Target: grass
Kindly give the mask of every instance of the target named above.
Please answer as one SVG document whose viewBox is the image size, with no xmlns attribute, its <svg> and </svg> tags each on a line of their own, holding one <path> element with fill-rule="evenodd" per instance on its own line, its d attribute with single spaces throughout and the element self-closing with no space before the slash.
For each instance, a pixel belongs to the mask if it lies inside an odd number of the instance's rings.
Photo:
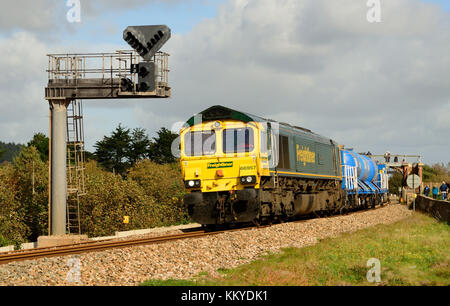
<svg viewBox="0 0 450 306">
<path fill-rule="evenodd" d="M 416 212 L 412 217 L 390 225 L 380 225 L 355 232 L 343 234 L 339 237 L 322 239 L 318 244 L 300 249 L 296 248 L 283 249 L 281 253 L 268 255 L 251 263 L 230 270 L 220 269 L 220 277 L 215 277 L 203 273 L 191 280 L 148 281 L 142 285 L 165 286 L 174 286 L 178 285 L 189 286 L 197 285 L 218 286 L 257 286 L 342 285 L 450 285 L 450 226 L 444 223 L 440 223 L 429 217 Z M 367 261 L 371 258 L 379 259 L 381 266 L 381 283 L 369 283 L 365 274 L 374 266 L 367 266 Z"/>
</svg>

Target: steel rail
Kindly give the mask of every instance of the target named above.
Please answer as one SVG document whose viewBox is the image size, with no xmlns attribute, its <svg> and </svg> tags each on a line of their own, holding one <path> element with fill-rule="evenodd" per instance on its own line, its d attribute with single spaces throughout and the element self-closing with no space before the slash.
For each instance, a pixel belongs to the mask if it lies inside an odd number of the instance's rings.
<svg viewBox="0 0 450 306">
<path fill-rule="evenodd" d="M 49 257 L 64 256 L 89 252 L 102 251 L 117 248 L 122 248 L 143 245 L 160 243 L 184 239 L 191 238 L 198 238 L 215 235 L 227 232 L 266 228 L 279 223 L 274 223 L 267 225 L 253 226 L 214 231 L 208 231 L 200 230 L 179 234 L 135 239 L 123 240 L 118 241 L 113 238 L 105 241 L 88 241 L 64 246 L 44 248 L 38 248 L 30 250 L 20 250 L 2 254 L 0 254 L 0 265 L 6 264 L 11 262 L 37 259 L 45 257 Z M 387 205 L 379 205 L 378 207 L 348 212 L 347 214 L 352 214 L 379 209 Z M 302 222 L 310 219 L 295 220 L 293 223 Z M 322 218 L 338 217 L 339 214 L 328 216 Z"/>
<path fill-rule="evenodd" d="M 95 241 L 84 242 L 73 245 L 64 246 L 49 248 L 45 248 L 22 251 L 16 251 L 4 254 L 0 254 L 0 265 L 16 261 L 31 260 L 46 257 L 64 256 L 88 252 L 101 251 L 116 248 L 121 248 L 141 245 L 161 243 L 189 238 L 199 238 L 223 233 L 232 231 L 252 229 L 256 227 L 250 227 L 248 228 L 239 228 L 228 230 L 214 231 L 208 232 L 204 230 L 172 235 L 153 237 L 127 240 L 99 242 Z"/>
<path fill-rule="evenodd" d="M 108 241 L 104 242 L 92 241 L 80 243 L 73 245 L 62 246 L 50 248 L 35 249 L 27 251 L 16 251 L 4 254 L 0 254 L 0 265 L 15 261 L 30 260 L 45 257 L 50 257 L 61 256 L 84 253 L 84 252 L 99 251 L 115 248 L 134 246 L 140 245 L 157 243 L 187 238 L 203 237 L 207 234 L 203 231 L 171 235 L 154 237 L 135 239 L 115 241 Z M 215 231 L 210 233 L 216 233 Z"/>
</svg>

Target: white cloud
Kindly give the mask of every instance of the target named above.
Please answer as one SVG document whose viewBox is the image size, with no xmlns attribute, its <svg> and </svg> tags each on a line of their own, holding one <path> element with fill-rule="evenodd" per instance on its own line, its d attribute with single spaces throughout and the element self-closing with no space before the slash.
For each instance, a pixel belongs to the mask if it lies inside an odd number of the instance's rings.
<svg viewBox="0 0 450 306">
<path fill-rule="evenodd" d="M 0 100 L 0 140 L 24 143 L 30 140 L 34 133 L 41 132 L 48 134 L 49 125 L 48 120 L 49 113 L 48 108 L 48 103 L 45 99 L 44 90 L 47 84 L 48 75 L 46 71 L 48 67 L 48 53 L 60 53 L 75 49 L 79 52 L 102 52 L 121 49 L 116 45 L 91 45 L 75 43 L 71 46 L 63 46 L 41 41 L 38 34 L 20 31 L 13 34 L 9 38 L 0 39 L 0 53 L 4 55 L 0 59 Z M 86 107 L 90 110 L 90 104 Z M 101 105 L 105 106 L 104 100 Z M 101 121 L 96 124 L 103 124 Z M 112 105 L 111 101 L 108 106 Z M 93 131 L 99 130 L 94 128 Z"/>
<path fill-rule="evenodd" d="M 76 23 L 73 24 L 67 21 L 67 14 L 72 7 L 71 3 L 66 0 L 19 0 L 9 1 L 3 0 L 1 4 L 0 17 L 0 33 L 8 34 L 14 31 L 26 31 L 38 34 L 43 38 L 49 38 L 54 39 L 66 31 L 74 31 L 79 28 Z M 208 1 L 206 0 L 107 0 L 80 0 L 80 5 L 81 21 L 84 23 L 91 23 L 96 21 L 97 16 L 105 13 L 117 11 L 124 12 L 137 9 L 141 7 L 157 3 L 176 4 L 181 2 Z M 104 24 L 105 31 L 116 31 L 115 27 L 109 24 Z"/>
<path fill-rule="evenodd" d="M 341 0 L 231 0 L 221 6 L 216 18 L 203 20 L 185 35 L 174 35 L 163 49 L 171 53 L 169 78 L 173 95 L 170 100 L 135 101 L 125 104 L 113 103 L 112 108 L 129 107 L 128 116 L 135 116 L 136 125 L 155 130 L 162 126 L 170 127 L 175 121 L 186 120 L 194 113 L 218 104 L 305 127 L 361 151 L 423 154 L 426 162 L 449 161 L 450 83 L 450 16 L 434 5 L 415 0 L 396 0 L 382 1 L 382 23 L 370 23 L 366 21 L 367 1 Z M 21 54 L 26 57 L 30 52 L 21 51 L 33 45 L 34 54 L 25 59 L 17 55 L 6 61 L 0 59 L 0 69 L 8 72 L 0 77 L 0 91 L 2 95 L 0 121 L 0 140 L 24 139 L 36 131 L 37 125 L 48 128 L 46 107 L 41 107 L 43 119 L 39 124 L 33 119 L 36 114 L 29 111 L 43 104 L 43 89 L 47 76 L 42 74 L 42 66 L 46 66 L 45 52 L 57 47 L 42 44 L 30 33 L 23 33 L 0 42 L 0 52 Z M 89 126 L 98 130 L 113 130 L 118 123 L 91 122 Z M 106 46 L 89 46 L 90 51 L 112 51 Z M 17 91 L 10 88 L 21 88 L 20 83 L 27 83 L 27 90 Z M 102 102 L 90 102 L 86 102 L 97 108 Z M 72 50 L 70 46 L 57 46 L 63 50 Z M 92 8 L 92 14 L 97 14 L 96 8 Z"/>
<path fill-rule="evenodd" d="M 2 7 L 0 11 L 0 31 L 18 30 L 39 31 L 43 31 L 50 30 L 55 24 L 55 18 L 57 18 L 57 12 L 61 5 L 61 1 L 53 0 L 40 0 L 36 1 L 22 0 L 15 0 L 13 1 L 2 1 Z"/>
<path fill-rule="evenodd" d="M 221 104 L 241 110 L 307 127 L 321 134 L 335 138 L 339 142 L 364 150 L 382 152 L 386 150 L 423 154 L 430 161 L 449 160 L 450 144 L 442 139 L 448 138 L 447 118 L 443 111 L 450 98 L 450 17 L 436 6 L 413 0 L 399 0 L 383 1 L 382 23 L 368 23 L 366 19 L 367 8 L 366 1 L 342 0 L 288 0 L 280 1 L 258 0 L 234 0 L 222 6 L 216 19 L 209 19 L 197 25 L 190 34 L 174 36 L 167 46 L 171 54 L 171 81 L 174 96 L 168 105 L 144 107 L 148 112 L 157 113 L 162 117 L 168 113 L 187 119 L 190 114 L 216 104 Z"/>
<path fill-rule="evenodd" d="M 15 33 L 11 38 L 0 40 L 0 52 L 4 55 L 0 59 L 0 68 L 2 72 L 0 75 L 0 91 L 1 95 L 0 102 L 0 137 L 5 140 L 12 141 L 14 140 L 23 142 L 27 139 L 31 139 L 32 135 L 36 132 L 48 129 L 48 108 L 44 99 L 44 87 L 47 77 L 45 70 L 47 67 L 47 60 L 45 55 L 47 50 L 46 46 L 37 40 L 31 33 Z"/>
</svg>

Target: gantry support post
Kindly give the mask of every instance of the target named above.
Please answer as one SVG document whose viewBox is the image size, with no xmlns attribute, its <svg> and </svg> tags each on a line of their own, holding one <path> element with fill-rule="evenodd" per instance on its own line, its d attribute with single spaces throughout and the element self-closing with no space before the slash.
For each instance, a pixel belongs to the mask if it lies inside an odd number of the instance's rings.
<svg viewBox="0 0 450 306">
<path fill-rule="evenodd" d="M 66 216 L 67 194 L 67 176 L 66 172 L 67 166 L 66 154 L 67 148 L 67 107 L 71 100 L 63 99 L 54 99 L 49 100 L 51 112 L 51 129 L 50 133 L 51 147 L 51 186 L 51 235 L 66 235 Z"/>
</svg>

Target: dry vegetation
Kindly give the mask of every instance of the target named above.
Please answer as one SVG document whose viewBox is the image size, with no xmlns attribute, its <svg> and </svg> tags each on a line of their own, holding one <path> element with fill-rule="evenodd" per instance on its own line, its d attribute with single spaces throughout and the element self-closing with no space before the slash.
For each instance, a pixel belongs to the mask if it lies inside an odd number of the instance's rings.
<svg viewBox="0 0 450 306">
<path fill-rule="evenodd" d="M 81 199 L 81 224 L 82 232 L 91 236 L 112 235 L 114 231 L 147 228 L 164 225 L 184 223 L 188 222 L 188 218 L 182 202 L 184 188 L 178 164 L 159 165 L 148 160 L 144 160 L 134 165 L 124 177 L 104 170 L 94 161 L 90 161 L 87 165 L 86 174 L 86 183 L 87 195 Z M 12 164 L 6 163 L 0 165 L 0 245 L 30 241 L 35 241 L 38 236 L 47 234 L 48 222 L 48 163 L 42 162 L 38 151 L 33 147 L 26 147 Z M 130 224 L 122 224 L 123 216 L 130 216 Z"/>
</svg>

